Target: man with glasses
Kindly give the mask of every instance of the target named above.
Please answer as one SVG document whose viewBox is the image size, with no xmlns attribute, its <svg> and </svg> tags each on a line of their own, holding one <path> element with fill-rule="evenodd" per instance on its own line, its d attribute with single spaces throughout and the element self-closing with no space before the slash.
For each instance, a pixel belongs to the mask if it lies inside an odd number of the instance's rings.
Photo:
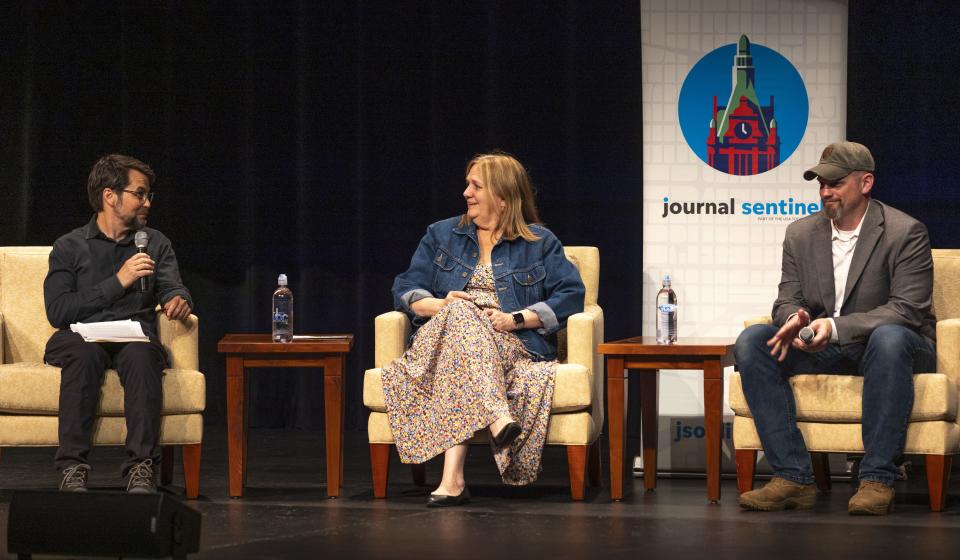
<svg viewBox="0 0 960 560">
<path fill-rule="evenodd" d="M 936 370 L 935 319 L 932 310 L 933 261 L 926 226 L 906 214 L 871 198 L 876 164 L 868 148 L 855 142 L 837 142 L 825 148 L 818 164 L 804 173 L 805 180 L 818 179 L 823 211 L 794 222 L 787 228 L 783 245 L 781 283 L 773 309 L 773 325 L 754 325 L 745 330 L 736 341 L 735 354 L 745 395 L 774 478 L 763 488 L 740 495 L 741 507 L 762 511 L 813 507 L 816 496 L 813 473 L 803 437 L 796 423 L 796 407 L 788 378 L 794 374 L 831 372 L 863 375 L 862 432 L 865 454 L 860 466 L 858 492 L 849 500 L 848 513 L 882 515 L 893 510 L 897 459 L 904 451 L 907 424 L 914 400 L 913 374 Z M 810 326 L 812 338 L 801 340 L 801 328 Z"/>
<path fill-rule="evenodd" d="M 124 389 L 127 458 L 122 467 L 122 476 L 126 478 L 128 493 L 156 493 L 155 470 L 159 468 L 159 439 L 162 399 L 162 374 L 168 360 L 158 338 L 155 307 L 159 303 L 168 319 L 183 320 L 190 315 L 193 305 L 189 291 L 183 285 L 170 240 L 157 230 L 145 227 L 152 205 L 155 174 L 147 164 L 128 156 L 113 154 L 100 158 L 90 172 L 87 184 L 89 202 L 96 213 L 88 224 L 61 237 L 54 243 L 44 284 L 45 312 L 50 323 L 58 329 L 47 343 L 44 362 L 62 368 L 59 407 L 59 445 L 54 463 L 63 474 L 60 486 L 61 491 L 85 491 L 90 467 L 87 463 L 104 370 L 115 367 Z M 129 319 L 139 322 L 149 342 L 88 342 L 69 329 L 71 324 Z M 139 252 L 133 240 L 139 230 L 148 233 L 146 253 Z M 146 289 L 141 290 L 141 279 L 145 279 Z"/>
</svg>

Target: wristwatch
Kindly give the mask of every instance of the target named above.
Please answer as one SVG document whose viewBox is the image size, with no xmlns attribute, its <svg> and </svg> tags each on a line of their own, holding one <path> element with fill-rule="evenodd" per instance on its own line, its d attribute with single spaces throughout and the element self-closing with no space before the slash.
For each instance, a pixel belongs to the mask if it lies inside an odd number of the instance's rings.
<svg viewBox="0 0 960 560">
<path fill-rule="evenodd" d="M 525 320 L 524 316 L 522 312 L 517 312 L 512 314 L 515 324 L 518 329 L 523 327 Z"/>
</svg>

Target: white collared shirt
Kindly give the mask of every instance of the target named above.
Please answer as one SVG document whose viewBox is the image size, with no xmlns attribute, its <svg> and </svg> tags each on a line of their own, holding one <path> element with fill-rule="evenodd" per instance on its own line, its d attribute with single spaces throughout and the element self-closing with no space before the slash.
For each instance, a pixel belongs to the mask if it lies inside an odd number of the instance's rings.
<svg viewBox="0 0 960 560">
<path fill-rule="evenodd" d="M 838 335 L 836 325 L 832 317 L 840 316 L 840 312 L 846 296 L 845 291 L 848 275 L 854 253 L 863 223 L 863 216 L 854 231 L 840 231 L 831 219 L 832 237 L 832 253 L 835 287 L 835 307 L 832 315 L 829 319 L 832 325 L 831 342 L 838 342 Z"/>
</svg>

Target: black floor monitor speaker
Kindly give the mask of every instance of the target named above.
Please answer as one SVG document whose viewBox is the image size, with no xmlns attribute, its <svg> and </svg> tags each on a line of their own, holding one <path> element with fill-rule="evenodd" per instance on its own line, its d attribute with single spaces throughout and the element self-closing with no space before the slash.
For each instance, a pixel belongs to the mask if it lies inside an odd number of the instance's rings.
<svg viewBox="0 0 960 560">
<path fill-rule="evenodd" d="M 199 548 L 201 514 L 172 497 L 162 493 L 147 495 L 135 495 L 124 492 L 100 492 L 14 491 L 10 504 L 8 519 L 8 551 L 21 559 L 30 558 L 30 554 L 121 556 L 186 558 L 187 553 L 196 553 Z"/>
</svg>

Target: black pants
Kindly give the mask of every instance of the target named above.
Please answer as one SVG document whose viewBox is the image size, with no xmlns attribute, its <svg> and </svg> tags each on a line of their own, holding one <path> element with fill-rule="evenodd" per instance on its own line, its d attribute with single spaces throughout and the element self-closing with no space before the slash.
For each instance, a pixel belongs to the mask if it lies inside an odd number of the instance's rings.
<svg viewBox="0 0 960 560">
<path fill-rule="evenodd" d="M 166 361 L 165 352 L 157 340 L 152 338 L 150 342 L 114 343 L 101 343 L 85 342 L 81 336 L 68 330 L 60 330 L 51 337 L 47 344 L 44 359 L 46 363 L 62 368 L 59 403 L 59 446 L 55 459 L 56 468 L 61 470 L 78 463 L 85 463 L 92 444 L 93 429 L 104 373 L 112 366 L 117 370 L 124 392 L 124 406 L 127 434 L 125 445 L 127 456 L 121 470 L 123 477 L 136 464 L 149 458 L 158 466 L 160 459 L 159 442 L 162 399 L 162 376 Z"/>
</svg>

